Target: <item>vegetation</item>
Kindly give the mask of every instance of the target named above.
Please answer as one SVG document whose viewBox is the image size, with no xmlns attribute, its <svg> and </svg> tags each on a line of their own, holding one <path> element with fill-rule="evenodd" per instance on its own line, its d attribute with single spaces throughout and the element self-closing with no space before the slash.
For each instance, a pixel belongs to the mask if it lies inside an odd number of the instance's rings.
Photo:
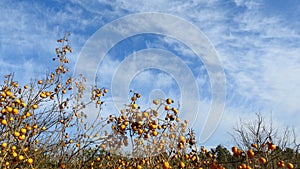
<svg viewBox="0 0 300 169">
<path fill-rule="evenodd" d="M 254 168 L 286 168 L 290 169 L 300 167 L 299 147 L 293 139 L 294 146 L 286 139 L 289 134 L 287 131 L 281 140 L 274 141 L 275 132 L 271 126 L 268 130 L 263 123 L 263 118 L 258 114 L 258 121 L 250 125 L 241 125 L 235 129 L 235 138 L 237 145 L 230 150 L 220 145 L 213 149 L 209 150 L 197 144 L 194 131 L 186 128 L 188 122 L 179 119 L 178 114 L 180 113 L 171 98 L 165 100 L 161 99 L 153 100 L 154 108 L 143 109 L 137 104 L 141 94 L 131 91 L 132 96 L 131 100 L 117 115 L 113 114 L 103 118 L 101 112 L 108 89 L 94 86 L 89 94 L 90 100 L 86 101 L 83 99 L 86 94 L 85 80 L 84 76 L 72 77 L 67 67 L 68 63 L 67 53 L 72 51 L 66 36 L 57 41 L 61 46 L 56 49 L 57 58 L 52 59 L 58 63 L 56 68 L 46 74 L 45 78 L 21 86 L 14 78 L 14 74 L 6 75 L 3 83 L 0 87 L 0 136 L 0 165 L 2 169 L 14 168 L 27 169 L 52 168 L 147 168 L 204 168 L 216 169 L 231 168 L 249 169 Z M 86 108 L 89 105 L 93 105 L 97 108 L 96 117 L 93 122 L 86 120 L 88 115 Z M 127 146 L 128 154 L 124 154 L 123 148 Z M 105 127 L 112 129 L 104 132 Z"/>
</svg>

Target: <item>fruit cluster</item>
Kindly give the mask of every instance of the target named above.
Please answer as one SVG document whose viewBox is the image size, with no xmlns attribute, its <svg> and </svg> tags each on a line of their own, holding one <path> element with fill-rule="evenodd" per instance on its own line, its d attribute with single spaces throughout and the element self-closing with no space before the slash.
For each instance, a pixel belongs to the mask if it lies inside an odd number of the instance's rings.
<svg viewBox="0 0 300 169">
<path fill-rule="evenodd" d="M 275 166 L 274 162 L 275 163 L 276 163 L 277 168 L 284 168 L 293 169 L 294 165 L 288 160 L 286 160 L 286 165 L 284 160 L 281 160 L 276 151 L 277 146 L 270 141 L 267 141 L 267 140 L 259 145 L 256 143 L 251 144 L 251 148 L 246 151 L 244 151 L 234 146 L 232 149 L 233 156 L 236 158 L 241 158 L 240 164 L 237 169 L 246 169 L 259 168 L 257 167 L 264 168 L 271 168 Z M 283 158 L 285 157 L 280 157 Z"/>
</svg>

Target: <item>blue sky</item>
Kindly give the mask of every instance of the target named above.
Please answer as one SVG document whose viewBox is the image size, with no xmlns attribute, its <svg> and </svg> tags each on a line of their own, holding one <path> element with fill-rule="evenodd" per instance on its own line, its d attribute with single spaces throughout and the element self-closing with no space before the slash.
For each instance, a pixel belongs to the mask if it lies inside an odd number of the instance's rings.
<svg viewBox="0 0 300 169">
<path fill-rule="evenodd" d="M 210 145 L 221 143 L 226 145 L 231 143 L 231 139 L 228 134 L 239 119 L 253 119 L 256 112 L 260 112 L 268 119 L 272 116 L 275 125 L 280 128 L 287 126 L 294 127 L 298 136 L 300 135 L 299 114 L 300 108 L 299 104 L 300 92 L 300 22 L 298 17 L 300 13 L 300 2 L 293 0 L 267 0 L 263 1 L 253 0 L 207 0 L 185 1 L 161 0 L 144 1 L 136 0 L 128 1 L 122 0 L 111 1 L 107 0 L 99 1 L 72 0 L 68 1 L 16 1 L 1 0 L 0 5 L 0 68 L 1 74 L 15 72 L 17 78 L 21 82 L 27 82 L 32 78 L 41 74 L 53 65 L 52 59 L 56 45 L 56 39 L 62 37 L 65 32 L 71 31 L 70 41 L 74 51 L 71 57 L 71 65 L 75 65 L 81 50 L 88 39 L 99 29 L 106 24 L 121 17 L 131 14 L 142 12 L 160 12 L 174 15 L 185 19 L 196 26 L 204 33 L 216 50 L 225 72 L 226 78 L 226 98 L 225 107 L 222 119 L 217 129 L 205 144 Z M 169 37 L 148 34 L 139 35 L 126 39 L 111 49 L 106 59 L 99 68 L 99 74 L 102 85 L 108 85 L 117 65 L 129 55 L 136 51 L 149 48 L 158 48 L 170 51 L 185 61 L 191 70 L 201 90 L 200 97 L 201 112 L 198 119 L 200 124 L 207 114 L 211 100 L 210 84 L 207 72 L 201 60 L 189 60 L 195 54 L 184 44 Z M 158 89 L 153 92 L 163 93 L 167 96 L 179 99 L 177 94 L 179 90 L 175 79 L 164 72 L 154 69 L 141 72 L 135 76 L 130 86 L 145 96 L 145 103 L 151 96 L 151 90 Z M 202 127 L 195 125 L 197 129 Z"/>
</svg>

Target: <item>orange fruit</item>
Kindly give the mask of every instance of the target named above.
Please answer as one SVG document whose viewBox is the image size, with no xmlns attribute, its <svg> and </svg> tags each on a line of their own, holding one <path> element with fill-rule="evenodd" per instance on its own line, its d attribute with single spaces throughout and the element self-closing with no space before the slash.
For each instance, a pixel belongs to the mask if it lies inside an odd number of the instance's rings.
<svg viewBox="0 0 300 169">
<path fill-rule="evenodd" d="M 123 130 L 127 127 L 123 124 L 123 125 L 120 126 L 120 129 Z"/>
<path fill-rule="evenodd" d="M 268 149 L 271 150 L 275 150 L 276 149 L 276 145 L 274 144 L 268 144 Z"/>
<path fill-rule="evenodd" d="M 2 148 L 6 148 L 7 147 L 7 143 L 5 142 L 4 142 L 1 144 Z"/>
<path fill-rule="evenodd" d="M 166 161 L 164 162 L 163 163 L 163 168 L 165 169 L 169 169 L 170 167 L 169 163 Z"/>
<path fill-rule="evenodd" d="M 247 151 L 247 154 L 249 158 L 253 158 L 255 154 L 253 150 L 251 149 Z"/>
<path fill-rule="evenodd" d="M 19 110 L 15 108 L 12 110 L 12 111 L 14 115 L 17 115 L 19 112 Z"/>
<path fill-rule="evenodd" d="M 268 161 L 263 157 L 262 157 L 258 159 L 260 160 L 259 161 L 264 164 Z"/>
<path fill-rule="evenodd" d="M 181 168 L 184 168 L 185 167 L 185 163 L 181 161 L 179 164 L 180 169 Z"/>
<path fill-rule="evenodd" d="M 167 104 L 165 107 L 165 111 L 166 109 L 167 111 L 171 109 L 170 108 Z"/>
<path fill-rule="evenodd" d="M 14 132 L 14 136 L 17 137 L 21 136 L 20 135 L 20 133 L 18 132 Z"/>
<path fill-rule="evenodd" d="M 292 163 L 288 163 L 287 166 L 288 169 L 293 169 L 294 167 L 294 165 Z"/>
<path fill-rule="evenodd" d="M 30 157 L 27 161 L 28 164 L 32 164 L 33 163 L 33 159 L 31 158 Z"/>
<path fill-rule="evenodd" d="M 168 98 L 167 100 L 166 98 L 166 103 L 168 104 L 172 104 L 174 101 L 172 99 Z"/>
<path fill-rule="evenodd" d="M 157 100 L 153 100 L 153 104 L 158 105 L 159 103 L 159 101 Z"/>
<path fill-rule="evenodd" d="M 37 109 L 38 107 L 39 106 L 35 104 L 32 106 L 33 109 Z"/>
<path fill-rule="evenodd" d="M 178 114 L 178 109 L 176 108 L 172 108 L 172 111 L 175 113 L 173 114 Z"/>
<path fill-rule="evenodd" d="M 158 134 L 158 133 L 155 129 L 152 133 L 153 136 L 157 136 Z"/>
<path fill-rule="evenodd" d="M 132 105 L 132 109 L 137 109 L 138 108 L 137 104 L 132 104 L 131 107 Z"/>
<path fill-rule="evenodd" d="M 7 121 L 4 119 L 2 120 L 1 121 L 2 126 L 3 125 L 7 125 Z"/>
<path fill-rule="evenodd" d="M 25 158 L 23 157 L 25 156 L 21 155 L 17 158 L 21 161 Z"/>
</svg>

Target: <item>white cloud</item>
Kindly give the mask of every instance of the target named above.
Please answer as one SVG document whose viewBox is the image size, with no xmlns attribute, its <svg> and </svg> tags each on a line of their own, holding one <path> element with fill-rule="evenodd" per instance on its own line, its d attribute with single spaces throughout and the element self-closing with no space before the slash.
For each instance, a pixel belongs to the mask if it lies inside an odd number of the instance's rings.
<svg viewBox="0 0 300 169">
<path fill-rule="evenodd" d="M 257 1 L 253 0 L 233 0 L 236 6 L 239 7 L 248 7 L 246 8 L 251 9 L 259 7 L 260 5 Z"/>
<path fill-rule="evenodd" d="M 225 67 L 231 79 L 235 81 L 236 91 L 248 98 L 253 98 L 258 99 L 257 104 L 266 104 L 263 106 L 278 110 L 276 113 L 286 110 L 292 114 L 300 108 L 295 103 L 300 94 L 297 89 L 297 87 L 300 83 L 300 79 L 295 75 L 299 72 L 299 59 L 298 48 L 294 46 L 295 42 L 299 40 L 299 36 L 294 29 L 289 28 L 289 25 L 285 26 L 279 18 L 274 17 L 270 18 L 266 18 L 255 10 L 250 10 L 237 17 L 238 26 L 235 30 L 236 33 L 232 34 L 229 40 L 229 46 L 233 45 L 238 50 L 234 53 L 230 47 L 226 47 L 227 52 L 220 54 L 226 58 L 222 58 Z M 247 33 L 241 36 L 239 33 L 243 34 L 243 31 Z"/>
</svg>

